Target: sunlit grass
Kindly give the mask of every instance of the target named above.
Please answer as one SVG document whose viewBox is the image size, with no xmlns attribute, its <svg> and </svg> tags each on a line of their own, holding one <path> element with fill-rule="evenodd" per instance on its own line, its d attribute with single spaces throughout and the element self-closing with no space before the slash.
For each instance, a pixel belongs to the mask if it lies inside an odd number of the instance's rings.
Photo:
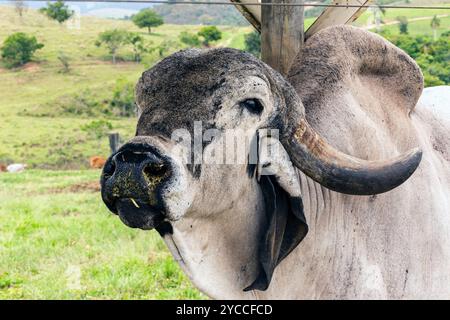
<svg viewBox="0 0 450 320">
<path fill-rule="evenodd" d="M 393 8 L 386 9 L 384 14 L 380 15 L 384 23 L 396 21 L 397 17 L 404 16 L 411 19 L 422 17 L 432 17 L 435 15 L 448 15 L 450 10 L 440 9 L 429 9 L 425 10 L 405 8 L 399 8 L 401 9 Z M 373 24 L 373 12 L 367 10 L 354 24 L 365 26 L 369 20 Z M 431 5 L 438 6 L 446 6 L 450 7 L 450 3 L 435 3 Z M 428 5 L 425 3 L 421 5 Z"/>
<path fill-rule="evenodd" d="M 101 200 L 99 192 L 88 190 L 80 190 L 76 193 L 68 191 L 70 186 L 88 182 L 95 183 L 99 177 L 99 170 L 71 171 L 50 171 L 33 170 L 18 174 L 0 173 L 0 299 L 194 299 L 205 298 L 192 286 L 173 259 L 158 234 L 154 231 L 133 230 L 123 225 L 116 216 L 107 211 Z"/>
<path fill-rule="evenodd" d="M 432 37 L 434 32 L 430 26 L 431 20 L 422 20 L 420 21 L 412 21 L 408 23 L 408 34 L 415 36 L 418 35 L 426 35 Z M 440 26 L 436 29 L 438 38 L 443 32 L 450 31 L 450 16 L 447 17 L 439 18 L 440 22 Z M 384 30 L 388 30 L 392 35 L 400 33 L 398 25 L 392 25 L 383 27 Z"/>
</svg>

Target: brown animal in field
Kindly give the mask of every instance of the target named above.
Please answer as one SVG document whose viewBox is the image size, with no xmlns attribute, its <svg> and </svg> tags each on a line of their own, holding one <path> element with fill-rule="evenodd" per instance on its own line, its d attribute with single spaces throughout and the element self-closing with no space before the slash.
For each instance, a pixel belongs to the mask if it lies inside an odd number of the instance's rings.
<svg viewBox="0 0 450 320">
<path fill-rule="evenodd" d="M 0 172 L 6 172 L 7 170 L 7 166 L 4 164 L 0 164 Z"/>
<path fill-rule="evenodd" d="M 90 166 L 91 168 L 95 168 L 99 169 L 103 168 L 104 165 L 106 161 L 106 159 L 100 156 L 94 156 L 90 158 Z"/>
</svg>

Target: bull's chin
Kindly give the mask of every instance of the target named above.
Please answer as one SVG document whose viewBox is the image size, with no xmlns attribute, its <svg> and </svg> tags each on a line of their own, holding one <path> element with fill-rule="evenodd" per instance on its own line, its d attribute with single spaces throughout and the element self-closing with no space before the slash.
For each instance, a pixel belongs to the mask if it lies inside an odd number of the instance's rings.
<svg viewBox="0 0 450 320">
<path fill-rule="evenodd" d="M 123 223 L 129 227 L 133 228 L 137 228 L 145 230 L 151 230 L 158 227 L 164 220 L 164 215 L 162 211 L 150 205 L 144 201 L 138 199 L 125 198 L 116 200 L 117 211 L 120 218 Z"/>
</svg>

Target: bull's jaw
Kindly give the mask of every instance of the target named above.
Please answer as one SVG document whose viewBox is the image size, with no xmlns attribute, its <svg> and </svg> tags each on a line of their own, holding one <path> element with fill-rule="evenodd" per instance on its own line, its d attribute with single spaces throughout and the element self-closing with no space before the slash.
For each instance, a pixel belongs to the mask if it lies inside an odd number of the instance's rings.
<svg viewBox="0 0 450 320">
<path fill-rule="evenodd" d="M 255 182 L 254 189 L 246 193 L 241 200 L 228 210 L 216 215 L 198 219 L 194 219 L 187 215 L 178 221 L 172 222 L 172 232 L 164 233 L 163 238 L 174 258 L 193 283 L 198 289 L 212 298 L 229 299 L 254 299 L 258 297 L 254 291 L 244 292 L 243 289 L 251 284 L 256 278 L 259 272 L 258 259 L 258 246 L 262 228 L 265 223 L 264 204 L 259 187 Z"/>
</svg>

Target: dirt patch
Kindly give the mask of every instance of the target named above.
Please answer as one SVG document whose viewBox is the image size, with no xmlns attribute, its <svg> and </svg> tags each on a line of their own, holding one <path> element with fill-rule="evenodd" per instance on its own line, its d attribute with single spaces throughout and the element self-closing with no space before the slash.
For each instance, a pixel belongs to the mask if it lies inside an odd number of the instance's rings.
<svg viewBox="0 0 450 320">
<path fill-rule="evenodd" d="M 47 193 L 54 194 L 61 193 L 84 193 L 89 192 L 93 193 L 100 192 L 100 183 L 97 181 L 92 181 L 90 182 L 85 182 L 71 185 L 67 186 L 48 189 L 43 193 Z"/>
<path fill-rule="evenodd" d="M 26 64 L 21 68 L 25 71 L 31 73 L 36 72 L 40 70 L 40 66 L 36 63 L 31 62 Z"/>
</svg>

